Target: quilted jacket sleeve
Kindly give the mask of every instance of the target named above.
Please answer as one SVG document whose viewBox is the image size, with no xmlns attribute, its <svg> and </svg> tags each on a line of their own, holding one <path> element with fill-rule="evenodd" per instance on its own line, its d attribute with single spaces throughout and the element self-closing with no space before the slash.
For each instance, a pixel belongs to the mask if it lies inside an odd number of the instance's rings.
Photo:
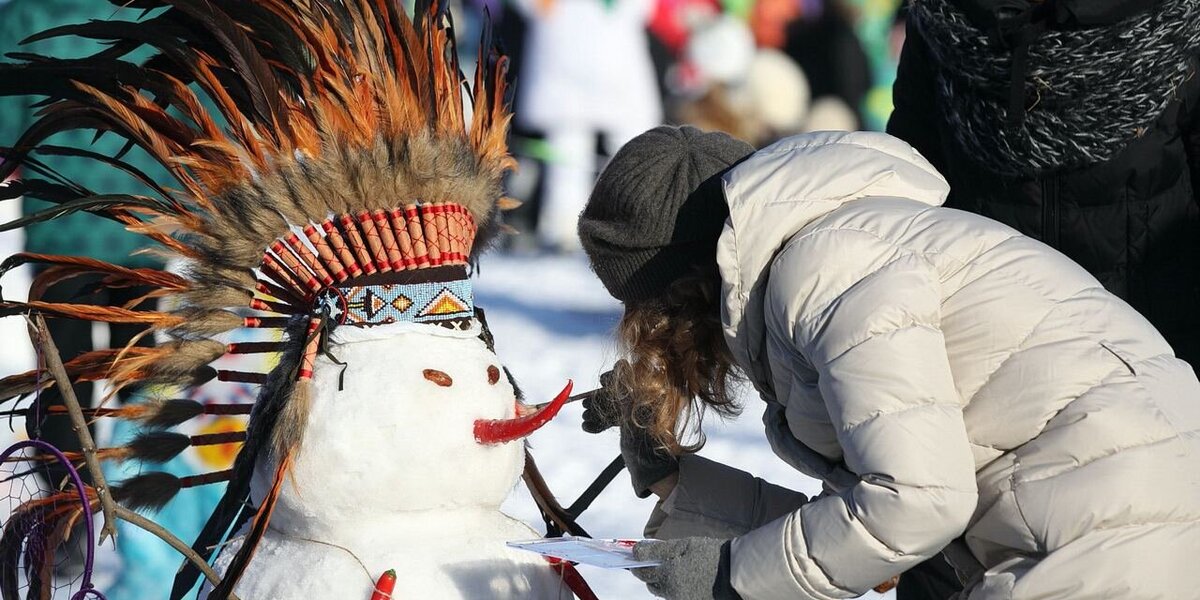
<svg viewBox="0 0 1200 600">
<path fill-rule="evenodd" d="M 798 492 L 778 486 L 733 467 L 712 461 L 697 455 L 687 455 L 680 458 L 679 480 L 673 492 L 657 504 L 646 527 L 645 534 L 649 538 L 670 539 L 698 536 L 728 539 L 741 535 L 793 511 L 806 502 L 808 497 Z"/>
<path fill-rule="evenodd" d="M 859 477 L 857 482 L 836 494 L 824 496 L 767 525 L 736 539 L 732 548 L 733 585 L 746 600 L 774 598 L 851 598 L 934 555 L 965 530 L 977 502 L 974 465 L 940 326 L 940 295 L 938 278 L 925 258 L 898 248 L 863 230 L 818 230 L 791 241 L 773 263 L 766 307 L 768 327 L 778 343 L 791 344 L 796 359 L 807 362 L 817 374 L 817 387 L 837 437 L 845 467 Z M 784 403 L 802 400 L 779 398 Z"/>
</svg>

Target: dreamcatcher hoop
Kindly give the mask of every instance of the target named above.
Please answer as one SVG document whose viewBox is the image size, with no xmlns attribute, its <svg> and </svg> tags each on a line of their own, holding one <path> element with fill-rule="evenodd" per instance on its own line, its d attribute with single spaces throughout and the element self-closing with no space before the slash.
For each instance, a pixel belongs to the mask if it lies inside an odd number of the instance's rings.
<svg viewBox="0 0 1200 600">
<path fill-rule="evenodd" d="M 82 511 L 87 538 L 87 546 L 85 550 L 85 559 L 80 590 L 71 596 L 71 600 L 86 600 L 89 596 L 97 600 L 106 600 L 105 596 L 92 585 L 91 578 L 93 573 L 95 538 L 93 516 L 82 479 L 74 466 L 61 451 L 51 444 L 40 440 L 24 440 L 12 444 L 0 454 L 0 464 L 4 463 L 17 451 L 27 448 L 31 448 L 53 455 L 56 461 L 65 468 L 78 494 L 80 503 L 85 509 Z"/>
</svg>

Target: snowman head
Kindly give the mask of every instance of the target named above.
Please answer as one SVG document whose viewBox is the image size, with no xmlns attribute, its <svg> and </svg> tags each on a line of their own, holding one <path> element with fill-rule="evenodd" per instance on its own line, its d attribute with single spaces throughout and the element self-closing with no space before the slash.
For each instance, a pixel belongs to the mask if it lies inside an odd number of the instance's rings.
<svg viewBox="0 0 1200 600">
<path fill-rule="evenodd" d="M 499 360 L 481 337 L 481 325 L 477 320 L 466 331 L 425 325 L 392 325 L 375 328 L 339 328 L 333 335 L 330 357 L 320 356 L 314 363 L 312 398 L 302 445 L 296 455 L 290 476 L 294 490 L 285 485 L 275 516 L 277 526 L 319 533 L 311 528 L 351 522 L 384 522 L 408 512 L 471 508 L 496 510 L 514 487 L 524 465 L 524 445 L 520 440 L 551 418 L 566 397 L 569 387 L 554 402 L 539 411 L 526 410 Z"/>
<path fill-rule="evenodd" d="M 336 344 L 393 337 L 429 336 L 433 338 L 477 338 L 485 344 L 489 353 L 493 353 L 491 337 L 482 318 L 482 312 L 474 309 L 472 288 L 464 265 L 395 273 L 370 279 L 371 284 L 360 280 L 351 286 L 327 287 L 319 297 L 319 310 L 327 327 L 349 325 L 354 327 L 338 329 L 342 334 L 331 337 Z M 476 441 L 481 444 L 501 444 L 525 437 L 544 424 L 557 413 L 569 390 L 569 383 L 561 398 L 538 411 L 509 418 L 480 419 L 472 428 Z M 435 374 L 444 372 L 435 368 L 423 369 L 429 380 L 442 383 L 442 387 L 453 387 L 452 379 Z M 501 378 L 502 368 L 497 364 L 488 364 L 489 384 L 496 385 Z M 299 372 L 311 375 L 311 365 L 305 363 Z M 315 353 L 307 352 L 304 360 L 314 364 Z M 410 356 L 408 351 L 398 351 L 399 355 Z"/>
<path fill-rule="evenodd" d="M 308 386 L 307 410 L 293 414 L 304 422 L 281 424 L 304 432 L 302 442 L 293 453 L 289 477 L 295 490 L 283 490 L 276 513 L 277 527 L 312 529 L 314 523 L 369 522 L 402 512 L 476 507 L 496 510 L 515 484 L 524 465 L 523 439 L 552 418 L 565 400 L 570 388 L 539 410 L 525 408 L 492 347 L 481 312 L 476 312 L 465 266 L 447 266 L 355 279 L 351 285 L 325 287 L 317 304 L 320 326 L 311 332 L 312 350 L 304 353 L 298 370 Z M 273 470 L 278 464 L 268 461 L 263 465 Z"/>
</svg>

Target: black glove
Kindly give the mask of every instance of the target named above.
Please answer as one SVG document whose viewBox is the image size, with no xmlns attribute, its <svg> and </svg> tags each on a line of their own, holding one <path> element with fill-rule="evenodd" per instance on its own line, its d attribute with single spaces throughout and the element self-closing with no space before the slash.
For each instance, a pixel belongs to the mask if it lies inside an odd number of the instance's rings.
<svg viewBox="0 0 1200 600">
<path fill-rule="evenodd" d="M 670 600 L 742 600 L 731 584 L 730 557 L 731 541 L 709 538 L 693 537 L 675 540 L 641 542 L 633 549 L 634 559 L 641 561 L 657 561 L 661 564 L 656 567 L 634 569 L 632 573 L 647 584 L 648 590 L 656 596 Z"/>
<path fill-rule="evenodd" d="M 678 460 L 660 447 L 646 430 L 637 426 L 632 416 L 632 402 L 627 390 L 617 382 L 613 370 L 600 375 L 601 387 L 588 395 L 583 401 L 584 411 L 582 429 L 590 433 L 599 433 L 613 426 L 620 427 L 620 444 L 621 454 L 629 471 L 635 493 L 642 498 L 649 497 L 651 485 L 678 471 Z"/>
</svg>

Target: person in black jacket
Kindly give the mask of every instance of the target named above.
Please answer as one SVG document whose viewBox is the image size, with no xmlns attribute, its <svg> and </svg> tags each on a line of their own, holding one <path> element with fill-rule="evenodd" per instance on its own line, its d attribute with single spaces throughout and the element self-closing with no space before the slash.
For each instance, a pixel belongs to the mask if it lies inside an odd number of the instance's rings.
<svg viewBox="0 0 1200 600">
<path fill-rule="evenodd" d="M 1200 75 L 1200 3 L 1188 0 L 914 0 L 910 6 L 888 132 L 910 143 L 946 176 L 953 190 L 946 205 L 994 218 L 1067 254 L 1142 313 L 1163 333 L 1179 357 L 1200 368 Z M 944 561 L 932 559 L 907 572 L 900 580 L 898 600 L 944 600 L 961 588 Z"/>
<path fill-rule="evenodd" d="M 1105 287 L 1129 302 L 1162 332 L 1179 357 L 1200 368 L 1200 151 L 1200 3 L 1190 0 L 913 0 L 894 93 L 895 108 L 887 131 L 913 145 L 947 177 L 953 189 L 947 205 L 994 218 L 1063 252 L 1095 275 Z"/>
</svg>

